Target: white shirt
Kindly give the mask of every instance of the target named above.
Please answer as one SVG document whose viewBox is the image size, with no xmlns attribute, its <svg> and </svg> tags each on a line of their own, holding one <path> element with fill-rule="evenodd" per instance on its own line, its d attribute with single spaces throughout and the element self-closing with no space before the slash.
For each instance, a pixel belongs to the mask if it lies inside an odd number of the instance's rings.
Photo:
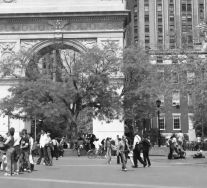
<svg viewBox="0 0 207 188">
<path fill-rule="evenodd" d="M 138 145 L 141 141 L 141 137 L 139 135 L 135 135 L 133 143 L 133 149 L 134 149 L 136 144 L 138 143 Z"/>
<path fill-rule="evenodd" d="M 45 144 L 49 144 L 51 141 L 51 140 L 50 136 L 46 135 Z"/>
<path fill-rule="evenodd" d="M 44 148 L 44 147 L 46 143 L 47 138 L 47 134 L 41 134 L 40 141 L 39 140 L 40 148 Z"/>
<path fill-rule="evenodd" d="M 21 137 L 19 135 L 17 139 L 16 137 L 14 140 L 14 146 L 16 146 L 20 145 L 20 143 Z"/>
</svg>

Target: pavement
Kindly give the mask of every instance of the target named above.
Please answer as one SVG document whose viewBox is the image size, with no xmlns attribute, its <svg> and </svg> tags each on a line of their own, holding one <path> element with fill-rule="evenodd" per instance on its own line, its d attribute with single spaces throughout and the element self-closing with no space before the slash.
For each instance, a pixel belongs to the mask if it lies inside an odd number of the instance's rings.
<svg viewBox="0 0 207 188">
<path fill-rule="evenodd" d="M 151 156 L 152 166 L 144 168 L 140 165 L 139 168 L 132 168 L 129 161 L 127 165 L 128 171 L 126 172 L 121 171 L 121 165 L 117 165 L 115 157 L 114 156 L 111 164 L 107 165 L 105 159 L 89 159 L 85 156 L 79 157 L 71 156 L 73 157 L 64 157 L 54 161 L 54 165 L 52 167 L 41 165 L 35 166 L 35 171 L 31 173 L 25 173 L 18 176 L 7 177 L 3 176 L 3 173 L 0 173 L 0 188 L 67 188 L 119 188 L 161 188 L 207 188 L 207 180 L 206 176 L 207 172 L 207 159 L 194 159 L 191 157 L 187 157 L 187 159 L 169 160 L 164 156 Z"/>
</svg>

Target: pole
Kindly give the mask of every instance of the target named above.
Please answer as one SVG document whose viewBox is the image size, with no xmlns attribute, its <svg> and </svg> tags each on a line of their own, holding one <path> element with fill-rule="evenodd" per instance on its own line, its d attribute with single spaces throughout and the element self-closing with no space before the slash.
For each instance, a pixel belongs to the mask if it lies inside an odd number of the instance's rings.
<svg viewBox="0 0 207 188">
<path fill-rule="evenodd" d="M 8 132 L 10 128 L 10 116 L 8 114 Z"/>
<path fill-rule="evenodd" d="M 160 112 L 159 109 L 157 113 L 158 117 L 158 145 L 160 148 L 161 144 L 161 140 L 160 129 Z"/>
<path fill-rule="evenodd" d="M 35 118 L 35 142 L 36 140 L 36 116 Z"/>
<path fill-rule="evenodd" d="M 204 106 L 203 93 L 202 96 L 202 110 L 201 108 L 202 112 L 202 136 L 201 137 L 203 141 L 204 138 L 204 126 L 203 128 L 204 120 L 203 118 L 204 114 Z M 204 83 L 204 72 L 205 70 L 203 66 L 202 71 L 202 80 Z"/>
</svg>

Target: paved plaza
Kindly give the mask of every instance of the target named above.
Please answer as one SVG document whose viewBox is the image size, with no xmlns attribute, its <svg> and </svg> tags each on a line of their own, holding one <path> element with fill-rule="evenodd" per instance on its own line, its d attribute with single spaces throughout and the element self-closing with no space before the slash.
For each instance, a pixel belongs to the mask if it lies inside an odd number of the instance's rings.
<svg viewBox="0 0 207 188">
<path fill-rule="evenodd" d="M 80 187 L 89 188 L 115 188 L 122 187 L 129 188 L 127 187 L 146 188 L 206 188 L 207 184 L 207 180 L 206 176 L 207 172 L 207 159 L 193 159 L 190 157 L 184 160 L 167 160 L 166 157 L 160 156 L 152 156 L 152 167 L 147 168 L 140 167 L 136 169 L 132 168 L 130 163 L 128 163 L 128 171 L 126 172 L 121 171 L 121 166 L 117 164 L 114 158 L 111 165 L 107 165 L 104 159 L 89 159 L 86 157 L 67 157 L 61 158 L 57 161 L 54 161 L 54 166 L 50 167 L 42 165 L 35 166 L 35 171 L 32 173 L 25 173 L 18 176 L 7 177 L 3 176 L 3 173 L 0 173 L 0 188 L 35 188 L 39 187 L 44 188 L 82 188 Z"/>
</svg>

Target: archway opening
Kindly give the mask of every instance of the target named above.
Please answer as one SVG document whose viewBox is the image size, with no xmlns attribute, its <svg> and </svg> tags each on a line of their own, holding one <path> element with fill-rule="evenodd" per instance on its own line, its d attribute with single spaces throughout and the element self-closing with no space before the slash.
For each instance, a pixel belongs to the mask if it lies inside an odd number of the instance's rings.
<svg viewBox="0 0 207 188">
<path fill-rule="evenodd" d="M 77 49 L 75 47 L 64 44 L 59 45 L 57 44 L 51 44 L 39 50 L 30 60 L 28 64 L 28 68 L 26 71 L 27 76 L 35 78 L 38 74 L 44 75 L 52 79 L 53 81 L 60 82 L 66 81 L 66 79 L 70 76 L 74 74 L 74 68 L 80 56 L 81 52 Z"/>
</svg>

